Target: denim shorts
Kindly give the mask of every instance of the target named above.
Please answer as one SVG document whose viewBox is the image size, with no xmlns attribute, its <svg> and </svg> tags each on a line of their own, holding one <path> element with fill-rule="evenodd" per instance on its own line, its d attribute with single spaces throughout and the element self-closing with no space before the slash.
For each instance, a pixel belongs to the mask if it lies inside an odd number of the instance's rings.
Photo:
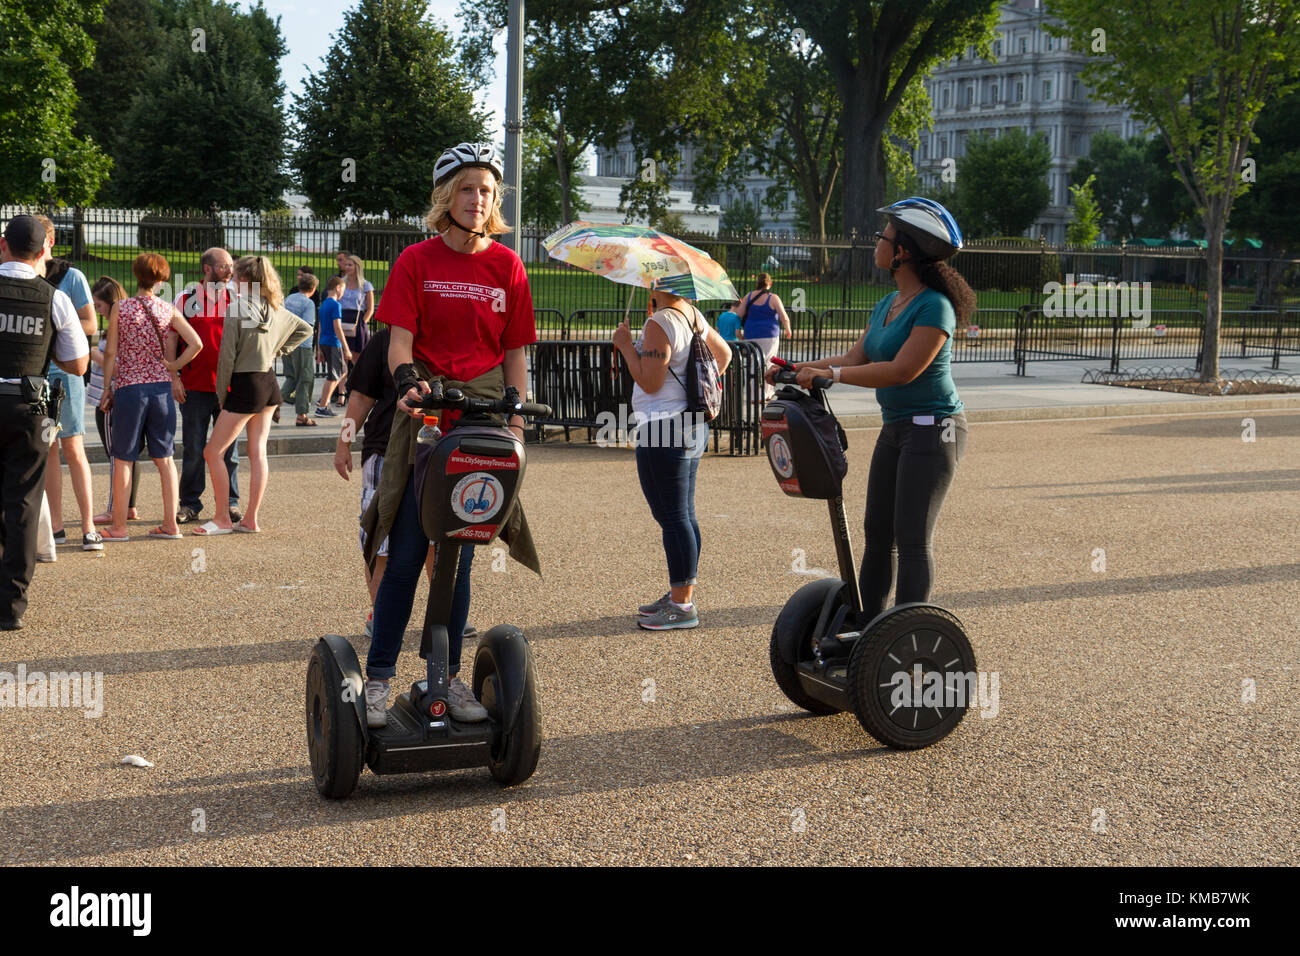
<svg viewBox="0 0 1300 956">
<path fill-rule="evenodd" d="M 114 459 L 133 462 L 137 460 L 142 432 L 151 459 L 173 458 L 177 417 L 170 382 L 156 382 L 119 387 L 116 391 L 112 412 L 111 453 Z"/>
<path fill-rule="evenodd" d="M 58 435 L 59 440 L 85 435 L 85 417 L 86 397 L 85 382 L 81 376 L 69 375 L 52 364 L 46 376 L 51 382 L 62 381 L 64 392 L 59 418 L 60 428 Z"/>
</svg>

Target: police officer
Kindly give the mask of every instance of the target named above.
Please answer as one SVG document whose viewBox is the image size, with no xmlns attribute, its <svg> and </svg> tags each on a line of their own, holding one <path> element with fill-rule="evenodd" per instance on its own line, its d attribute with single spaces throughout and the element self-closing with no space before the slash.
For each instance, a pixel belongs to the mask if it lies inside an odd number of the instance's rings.
<svg viewBox="0 0 1300 956">
<path fill-rule="evenodd" d="M 50 360 L 70 375 L 83 375 L 88 366 L 89 346 L 70 298 L 38 277 L 46 247 L 46 229 L 34 216 L 13 216 L 0 239 L 0 506 L 4 510 L 0 531 L 0 630 L 17 630 L 23 626 L 22 615 L 27 606 L 26 593 L 34 571 L 38 524 L 46 464 L 55 426 L 45 374 Z"/>
</svg>

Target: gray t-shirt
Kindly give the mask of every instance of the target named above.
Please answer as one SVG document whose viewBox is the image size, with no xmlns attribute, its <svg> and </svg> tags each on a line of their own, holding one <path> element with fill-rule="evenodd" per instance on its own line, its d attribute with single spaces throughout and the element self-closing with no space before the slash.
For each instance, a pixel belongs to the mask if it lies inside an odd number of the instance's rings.
<svg viewBox="0 0 1300 956">
<path fill-rule="evenodd" d="M 291 312 L 304 321 L 314 329 L 317 321 L 316 308 L 315 304 L 311 298 L 300 292 L 295 291 L 284 299 L 284 308 Z M 310 336 L 298 348 L 310 350 L 313 348 L 312 336 Z"/>
</svg>

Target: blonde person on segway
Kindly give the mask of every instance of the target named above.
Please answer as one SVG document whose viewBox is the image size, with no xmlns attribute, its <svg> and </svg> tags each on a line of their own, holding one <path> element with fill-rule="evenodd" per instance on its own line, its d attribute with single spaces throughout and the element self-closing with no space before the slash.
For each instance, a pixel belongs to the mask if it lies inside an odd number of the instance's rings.
<svg viewBox="0 0 1300 956">
<path fill-rule="evenodd" d="M 391 328 L 388 360 L 398 402 L 376 492 L 361 521 L 366 537 L 365 559 L 373 569 L 380 541 L 388 540 L 387 563 L 374 600 L 372 638 L 366 665 L 365 700 L 369 727 L 385 726 L 388 694 L 430 543 L 421 525 L 414 479 L 415 441 L 424 412 L 417 405 L 435 378 L 476 398 L 501 398 L 509 385 L 527 394 L 526 347 L 536 340 L 531 290 L 520 256 L 491 237 L 510 230 L 501 215 L 503 166 L 492 145 L 464 142 L 443 152 L 435 163 L 432 208 L 425 221 L 438 235 L 404 249 L 391 271 L 380 306 L 380 320 Z M 473 547 L 462 550 L 448 625 L 450 685 L 448 707 L 456 721 L 486 721 L 489 714 L 458 674 L 471 594 L 470 573 Z M 500 534 L 511 555 L 536 570 L 540 567 L 521 509 L 517 505 Z M 442 432 L 454 428 L 459 412 L 440 412 Z M 517 415 L 505 422 L 522 441 L 524 419 Z"/>
<path fill-rule="evenodd" d="M 973 290 L 946 261 L 962 247 L 961 233 L 953 217 L 940 203 L 914 196 L 878 210 L 889 219 L 875 246 L 875 266 L 890 272 L 898 288 L 876 304 L 862 338 L 845 354 L 797 364 L 799 385 L 805 388 L 828 368 L 835 382 L 875 389 L 884 422 L 874 450 L 869 473 L 865 523 L 866 543 L 859 578 L 863 607 L 861 626 L 884 611 L 894 579 L 894 551 L 898 552 L 896 604 L 929 601 L 934 572 L 931 544 L 940 509 L 967 445 L 968 427 L 950 371 L 952 337 L 958 325 L 966 324 L 977 303 Z M 768 382 L 774 378 L 775 367 L 768 369 Z"/>
</svg>

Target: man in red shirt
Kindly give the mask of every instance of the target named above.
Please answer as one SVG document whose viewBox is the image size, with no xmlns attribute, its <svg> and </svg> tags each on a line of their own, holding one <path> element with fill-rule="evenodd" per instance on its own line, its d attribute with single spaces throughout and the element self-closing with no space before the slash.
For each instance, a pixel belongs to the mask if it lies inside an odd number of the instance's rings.
<svg viewBox="0 0 1300 956">
<path fill-rule="evenodd" d="M 211 248 L 203 253 L 200 262 L 204 279 L 198 287 L 181 293 L 173 303 L 199 334 L 203 347 L 197 358 L 172 376 L 172 391 L 181 411 L 183 460 L 180 480 L 178 522 L 185 523 L 195 520 L 202 511 L 202 496 L 206 486 L 204 453 L 210 430 L 220 412 L 216 394 L 216 372 L 226 312 L 231 298 L 227 286 L 233 272 L 233 259 L 225 249 Z M 230 481 L 230 512 L 233 522 L 243 517 L 238 507 L 239 494 L 237 482 L 238 458 L 236 441 L 231 444 L 224 457 Z M 173 333 L 168 335 L 168 347 L 174 361 L 178 337 Z"/>
</svg>

